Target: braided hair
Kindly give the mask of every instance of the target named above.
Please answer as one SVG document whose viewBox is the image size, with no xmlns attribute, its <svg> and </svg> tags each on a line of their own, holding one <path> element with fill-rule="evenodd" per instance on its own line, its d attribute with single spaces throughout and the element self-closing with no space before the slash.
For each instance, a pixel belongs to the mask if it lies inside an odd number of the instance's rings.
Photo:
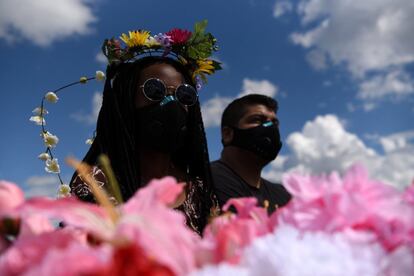
<svg viewBox="0 0 414 276">
<path fill-rule="evenodd" d="M 115 67 L 107 66 L 107 77 L 104 88 L 102 106 L 98 116 L 95 139 L 83 161 L 91 165 L 97 165 L 97 160 L 100 154 L 106 154 L 109 158 L 116 177 L 120 185 L 120 189 L 124 200 L 128 200 L 138 189 L 142 187 L 139 154 L 139 144 L 136 139 L 137 127 L 136 109 L 134 99 L 137 91 L 139 75 L 142 70 L 154 64 L 166 64 L 170 65 L 183 75 L 186 83 L 195 86 L 187 69 L 180 62 L 168 57 L 148 56 L 131 63 L 124 63 Z M 199 101 L 195 105 L 188 107 L 187 136 L 183 147 L 171 156 L 173 164 L 185 172 L 190 179 L 198 179 L 202 181 L 203 186 L 196 196 L 201 205 L 200 226 L 202 230 L 207 223 L 207 219 L 212 205 L 212 178 L 209 163 L 208 151 L 205 132 L 202 120 Z M 76 172 L 72 180 L 76 177 Z"/>
</svg>

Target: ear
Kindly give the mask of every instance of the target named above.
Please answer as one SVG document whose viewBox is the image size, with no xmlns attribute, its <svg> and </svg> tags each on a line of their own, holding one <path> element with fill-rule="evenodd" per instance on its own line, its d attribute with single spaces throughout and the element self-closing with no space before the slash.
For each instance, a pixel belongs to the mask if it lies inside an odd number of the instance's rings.
<svg viewBox="0 0 414 276">
<path fill-rule="evenodd" d="M 233 139 L 234 132 L 232 128 L 225 126 L 221 128 L 222 143 L 224 147 L 230 144 Z"/>
</svg>

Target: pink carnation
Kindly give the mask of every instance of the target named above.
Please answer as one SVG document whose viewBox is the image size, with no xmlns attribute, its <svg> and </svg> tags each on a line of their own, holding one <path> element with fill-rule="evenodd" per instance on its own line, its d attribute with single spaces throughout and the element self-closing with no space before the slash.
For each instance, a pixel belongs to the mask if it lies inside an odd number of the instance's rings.
<svg viewBox="0 0 414 276">
<path fill-rule="evenodd" d="M 305 231 L 325 231 L 329 232 L 344 231 L 349 228 L 361 231 L 368 231 L 373 233 L 386 249 L 391 250 L 413 238 L 414 228 L 414 210 L 402 201 L 401 194 L 395 189 L 380 182 L 369 179 L 366 170 L 360 166 L 353 166 L 345 175 L 342 180 L 335 172 L 328 176 L 314 177 L 291 174 L 284 177 L 284 184 L 294 198 L 290 204 L 281 210 L 279 222 L 287 223 Z"/>
</svg>

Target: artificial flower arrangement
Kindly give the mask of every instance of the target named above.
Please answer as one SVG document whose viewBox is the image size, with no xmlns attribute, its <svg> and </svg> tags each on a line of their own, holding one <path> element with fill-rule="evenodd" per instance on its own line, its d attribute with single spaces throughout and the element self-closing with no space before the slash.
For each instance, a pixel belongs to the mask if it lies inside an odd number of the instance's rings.
<svg viewBox="0 0 414 276">
<path fill-rule="evenodd" d="M 193 80 L 196 85 L 197 89 L 201 88 L 203 82 L 207 81 L 206 75 L 210 75 L 221 68 L 220 62 L 210 58 L 213 52 L 218 50 L 215 37 L 210 33 L 206 33 L 207 19 L 195 24 L 193 32 L 186 30 L 175 28 L 165 33 L 160 33 L 156 35 L 152 36 L 150 32 L 146 30 L 141 30 L 131 31 L 127 34 L 122 34 L 119 39 L 114 38 L 105 40 L 102 47 L 102 51 L 107 58 L 110 65 L 115 65 L 132 61 L 136 58 L 144 54 L 151 54 L 155 52 L 161 52 L 163 56 L 173 55 L 191 72 Z"/>
<path fill-rule="evenodd" d="M 363 167 L 354 166 L 341 178 L 335 173 L 328 176 L 317 177 L 289 174 L 284 177 L 284 185 L 294 197 L 290 203 L 269 216 L 265 208 L 257 207 L 255 198 L 230 199 L 223 210 L 227 210 L 231 204 L 237 209 L 237 214 L 226 213 L 214 219 L 206 228 L 201 238 L 185 226 L 185 218 L 180 212 L 170 208 L 183 190 L 183 186 L 170 177 L 151 181 L 146 187 L 141 189 L 127 202 L 115 207 L 91 177 L 87 180 L 101 206 L 85 203 L 73 198 L 50 199 L 41 197 L 25 200 L 22 191 L 14 184 L 4 181 L 0 182 L 0 270 L 3 275 L 199 275 L 347 275 L 414 275 L 414 183 L 403 192 L 370 179 Z M 87 177 L 88 168 L 81 164 L 75 164 L 81 173 Z M 50 220 L 62 221 L 65 227 L 57 228 Z"/>
<path fill-rule="evenodd" d="M 220 62 L 210 58 L 213 52 L 218 50 L 217 41 L 211 33 L 206 33 L 207 19 L 195 24 L 193 32 L 186 30 L 175 28 L 165 33 L 160 33 L 152 37 L 149 31 L 143 30 L 129 31 L 128 34 L 122 34 L 119 39 L 113 38 L 105 40 L 102 46 L 102 50 L 108 61 L 108 66 L 116 66 L 123 63 L 132 62 L 144 55 L 151 55 L 159 53 L 163 56 L 171 55 L 184 65 L 190 72 L 197 89 L 200 90 L 203 82 L 207 81 L 206 75 L 210 75 L 221 68 Z M 45 171 L 57 175 L 60 185 L 58 192 L 58 197 L 65 197 L 70 196 L 71 191 L 70 186 L 64 183 L 60 174 L 60 165 L 57 158 L 53 155 L 53 150 L 59 142 L 59 138 L 47 130 L 45 116 L 49 113 L 45 107 L 45 103 L 57 103 L 59 99 L 58 95 L 62 90 L 78 84 L 85 84 L 94 79 L 98 81 L 104 81 L 106 77 L 104 72 L 100 71 L 96 71 L 95 76 L 89 77 L 83 76 L 78 80 L 54 90 L 48 92 L 42 97 L 41 104 L 32 111 L 33 115 L 29 120 L 42 127 L 40 135 L 45 145 L 45 150 L 37 157 L 41 160 L 45 162 Z M 84 142 L 89 145 L 93 143 L 95 136 L 95 132 L 93 136 Z"/>
</svg>

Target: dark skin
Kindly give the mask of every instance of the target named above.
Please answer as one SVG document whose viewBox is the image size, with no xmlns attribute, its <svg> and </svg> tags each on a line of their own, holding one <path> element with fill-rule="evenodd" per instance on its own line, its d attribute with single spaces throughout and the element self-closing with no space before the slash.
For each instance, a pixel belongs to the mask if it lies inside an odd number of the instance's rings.
<svg viewBox="0 0 414 276">
<path fill-rule="evenodd" d="M 241 148 L 229 145 L 231 146 L 225 146 L 221 154 L 221 161 L 225 163 L 230 167 L 242 178 L 250 185 L 254 187 L 259 188 L 261 184 L 261 172 L 264 166 L 265 166 L 269 163 L 252 152 Z M 244 115 L 239 121 L 236 127 L 242 129 L 246 129 L 256 127 L 266 122 L 271 121 L 278 125 L 280 125 L 275 112 L 264 105 L 258 104 L 247 106 Z M 232 128 L 224 126 L 221 131 L 223 144 L 227 145 L 232 141 L 234 132 Z"/>
<path fill-rule="evenodd" d="M 170 154 L 152 150 L 142 145 L 139 155 L 140 160 L 141 182 L 146 184 L 150 179 L 161 178 L 168 175 L 173 176 L 179 181 L 185 180 L 185 174 L 172 164 L 171 158 Z M 163 81 L 167 88 L 167 95 L 173 95 L 176 87 L 184 83 L 184 76 L 169 64 L 160 63 L 151 65 L 141 71 L 138 81 L 138 90 L 135 97 L 135 104 L 136 108 L 140 108 L 159 103 L 147 99 L 143 93 L 143 88 L 140 88 L 148 78 L 157 78 Z M 179 201 L 183 201 L 182 197 Z"/>
</svg>

